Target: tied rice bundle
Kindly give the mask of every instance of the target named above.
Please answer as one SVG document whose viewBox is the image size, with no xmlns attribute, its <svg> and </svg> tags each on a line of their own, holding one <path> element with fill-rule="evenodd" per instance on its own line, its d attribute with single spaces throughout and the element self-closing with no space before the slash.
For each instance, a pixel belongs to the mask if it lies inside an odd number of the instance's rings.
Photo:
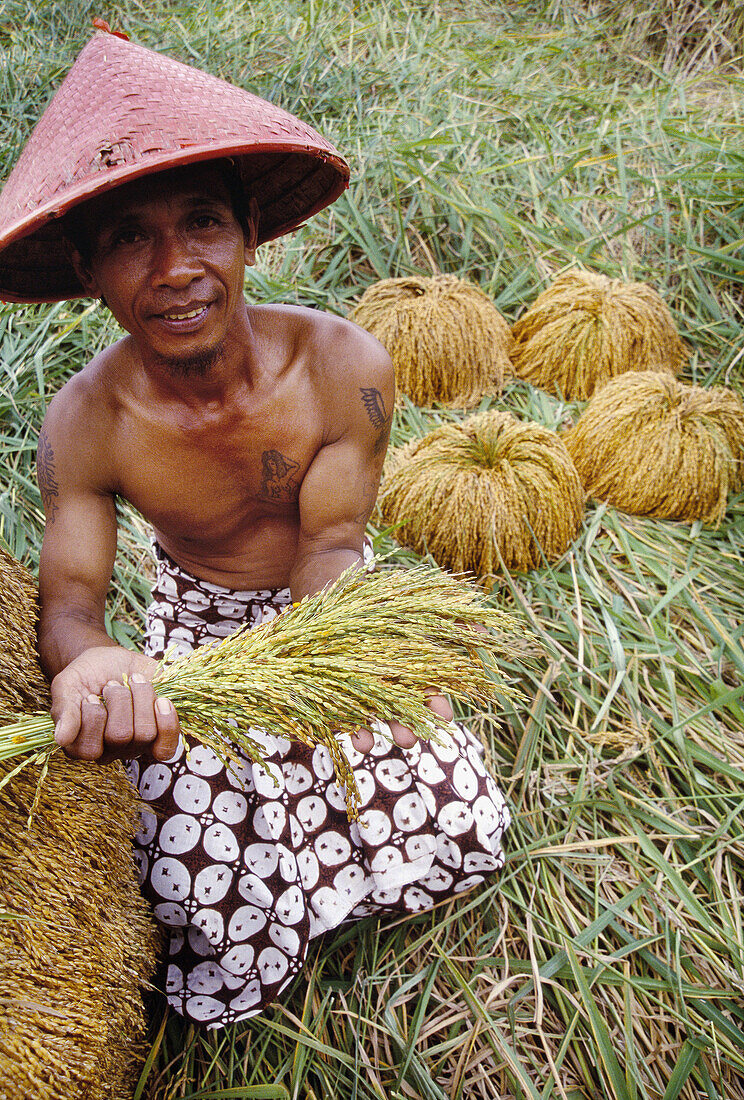
<svg viewBox="0 0 744 1100">
<path fill-rule="evenodd" d="M 29 769 L 13 776 L 12 761 L 0 762 L 0 786 L 11 777 L 0 798 L 0 1097 L 58 1100 L 130 1100 L 144 1056 L 145 1018 L 142 993 L 155 969 L 160 935 L 137 885 L 130 852 L 139 801 L 119 764 L 93 769 L 59 754 L 49 761 L 42 786 Z M 36 657 L 36 587 L 29 573 L 0 546 L 0 712 L 49 706 L 48 689 Z M 33 808 L 33 828 L 27 821 Z"/>
<path fill-rule="evenodd" d="M 513 361 L 516 375 L 536 386 L 570 400 L 586 400 L 614 377 L 630 371 L 656 371 L 677 375 L 687 359 L 685 348 L 677 333 L 671 314 L 656 290 L 643 283 L 627 283 L 591 272 L 572 270 L 560 276 L 543 292 L 511 329 L 515 343 Z"/>
<path fill-rule="evenodd" d="M 146 1019 L 142 996 L 155 970 L 161 942 L 160 933 L 137 884 L 132 858 L 132 841 L 136 828 L 138 800 L 120 764 L 94 768 L 58 754 L 51 760 L 39 791 L 35 772 L 25 769 L 0 791 L 0 960 L 0 1097 L 47 1100 L 130 1100 L 146 1054 Z M 33 805 L 33 825 L 26 826 Z M 8 767 L 0 764 L 0 776 Z"/>
<path fill-rule="evenodd" d="M 158 693 L 174 701 L 185 733 L 208 746 L 227 764 L 237 761 L 236 748 L 257 763 L 264 763 L 264 749 L 250 729 L 263 729 L 310 744 L 326 744 L 333 760 L 337 781 L 346 788 L 348 816 L 356 817 L 359 796 L 352 771 L 337 736 L 379 719 L 397 719 L 423 738 L 434 735 L 447 724 L 426 706 L 425 694 L 433 688 L 474 704 L 512 693 L 498 683 L 497 652 L 510 652 L 506 633 L 516 631 L 514 619 L 484 604 L 473 589 L 458 580 L 425 567 L 367 574 L 351 569 L 321 593 L 305 598 L 276 618 L 251 629 L 249 624 L 216 645 L 201 647 L 170 662 L 166 659 L 153 682 Z M 51 718 L 46 715 L 24 718 L 0 728 L 0 759 L 28 752 L 37 758 L 54 750 Z"/>
<path fill-rule="evenodd" d="M 429 552 L 440 566 L 459 572 L 472 572 L 489 588 L 502 564 L 510 571 L 527 571 L 540 565 L 544 557 L 552 562 L 562 555 L 580 530 L 584 507 L 584 494 L 577 471 L 558 434 L 533 422 L 521 422 L 509 413 L 489 409 L 457 424 L 444 425 L 394 452 L 378 498 L 378 510 L 384 522 L 395 527 L 394 538 L 418 553 Z"/>
<path fill-rule="evenodd" d="M 349 318 L 371 333 L 385 346 L 393 362 L 398 389 L 418 405 L 425 406 L 438 402 L 455 407 L 468 408 L 478 403 L 485 392 L 501 393 L 505 376 L 512 374 L 510 358 L 512 339 L 507 323 L 487 296 L 473 284 L 449 275 L 387 279 L 367 288 Z"/>
<path fill-rule="evenodd" d="M 36 585 L 27 570 L 0 545 L 0 709 L 20 710 L 38 708 L 49 704 L 48 686 L 39 666 L 36 645 L 37 595 Z"/>
<path fill-rule="evenodd" d="M 594 397 L 576 423 L 563 437 L 589 494 L 633 514 L 717 525 L 725 513 L 728 494 L 744 487 L 744 404 L 734 392 L 723 388 L 706 389 L 681 383 L 666 375 L 644 372 L 615 379 Z"/>
</svg>

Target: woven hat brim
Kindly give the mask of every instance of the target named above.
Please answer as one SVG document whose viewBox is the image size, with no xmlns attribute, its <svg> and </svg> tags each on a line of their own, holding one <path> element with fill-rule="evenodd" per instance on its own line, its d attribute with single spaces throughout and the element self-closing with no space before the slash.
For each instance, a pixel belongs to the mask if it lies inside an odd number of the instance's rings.
<svg viewBox="0 0 744 1100">
<path fill-rule="evenodd" d="M 202 71 L 109 34 L 96 34 L 86 45 L 40 119 L 0 195 L 0 298 L 13 302 L 50 302 L 86 295 L 71 263 L 59 219 L 74 207 L 136 179 L 171 168 L 229 156 L 237 163 L 246 201 L 254 197 L 259 207 L 258 244 L 291 232 L 338 197 L 348 184 L 349 167 L 334 147 L 308 125 L 274 105 Z"/>
<path fill-rule="evenodd" d="M 348 185 L 349 169 L 341 157 L 321 159 L 299 148 L 291 149 L 285 145 L 273 150 L 263 144 L 255 154 L 229 145 L 216 151 L 213 144 L 208 149 L 198 150 L 191 148 L 178 155 L 155 157 L 146 164 L 127 166 L 111 173 L 95 187 L 80 185 L 69 190 L 63 202 L 53 201 L 6 228 L 0 235 L 0 299 L 7 302 L 30 303 L 52 302 L 88 296 L 69 259 L 69 249 L 59 219 L 73 207 L 139 178 L 172 168 L 231 156 L 236 160 L 247 197 L 260 187 L 258 245 L 299 228 L 309 218 L 336 200 Z"/>
</svg>

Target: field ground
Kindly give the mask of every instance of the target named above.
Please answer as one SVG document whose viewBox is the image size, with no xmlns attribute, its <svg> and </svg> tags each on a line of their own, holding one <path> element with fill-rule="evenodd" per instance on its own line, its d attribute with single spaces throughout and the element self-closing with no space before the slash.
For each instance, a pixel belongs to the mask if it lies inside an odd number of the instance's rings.
<svg viewBox="0 0 744 1100">
<path fill-rule="evenodd" d="M 663 1100 L 744 1097 L 744 932 L 742 927 L 744 768 L 744 496 L 737 497 L 717 530 L 641 519 L 590 503 L 582 533 L 560 563 L 500 582 L 491 598 L 520 612 L 546 653 L 538 668 L 507 667 L 528 698 L 510 713 L 464 714 L 482 737 L 514 810 L 506 870 L 498 881 L 423 917 L 379 928 L 372 920 L 314 946 L 306 971 L 282 1006 L 225 1032 L 200 1034 L 154 1007 L 150 1050 L 136 1100 L 464 1098 Z M 246 289 L 255 300 L 296 302 L 344 313 L 371 282 L 394 274 L 448 272 L 473 278 L 513 321 L 553 275 L 574 264 L 655 285 L 664 296 L 692 353 L 684 378 L 703 385 L 742 387 L 744 15 L 734 0 L 486 2 L 275 0 L 124 0 L 113 9 L 79 0 L 6 1 L 0 17 L 3 178 L 49 93 L 88 36 L 91 17 L 99 14 L 138 40 L 242 84 L 307 119 L 344 151 L 353 167 L 351 188 L 299 233 L 263 247 Z M 0 535 L 33 569 L 42 531 L 33 460 L 40 418 L 51 395 L 117 329 L 100 306 L 81 301 L 54 307 L 0 308 Z M 147 531 L 140 518 L 122 507 L 122 537 L 110 612 L 118 638 L 136 640 L 148 594 Z M 576 418 L 580 408 L 513 382 L 494 404 L 556 428 Z M 399 443 L 454 413 L 401 406 L 392 442 Z M 378 531 L 376 544 L 404 563 L 412 559 Z"/>
</svg>

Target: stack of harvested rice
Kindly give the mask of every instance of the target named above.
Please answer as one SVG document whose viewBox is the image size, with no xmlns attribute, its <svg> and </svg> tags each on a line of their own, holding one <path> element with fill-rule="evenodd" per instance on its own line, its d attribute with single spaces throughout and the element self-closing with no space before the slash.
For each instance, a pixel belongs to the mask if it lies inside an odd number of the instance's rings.
<svg viewBox="0 0 744 1100">
<path fill-rule="evenodd" d="M 627 283 L 598 274 L 572 269 L 556 279 L 513 326 L 514 349 L 512 358 L 516 375 L 536 386 L 570 400 L 586 400 L 613 378 L 629 371 L 658 371 L 676 375 L 685 363 L 687 355 L 666 305 L 654 289 L 642 283 Z"/>
<path fill-rule="evenodd" d="M 132 789 L 118 764 L 100 768 L 72 762 L 60 753 L 54 756 L 42 785 L 30 830 L 26 824 L 36 793 L 38 769 L 26 768 L 0 789 L 0 1097 L 18 1100 L 130 1100 L 143 1052 L 145 1024 L 141 993 L 154 971 L 158 936 L 135 879 L 131 850 L 137 808 Z M 48 707 L 48 692 L 35 655 L 36 590 L 29 574 L 8 554 L 0 548 L 0 711 Z M 8 775 L 12 765 L 0 762 L 0 778 Z"/>
<path fill-rule="evenodd" d="M 386 279 L 368 288 L 350 315 L 351 319 L 374 335 L 386 348 L 393 362 L 398 389 L 419 406 L 429 406 L 437 402 L 460 408 L 470 408 L 487 392 L 501 393 L 505 377 L 512 373 L 510 359 L 512 340 L 507 323 L 487 296 L 473 284 L 453 276 L 441 275 L 429 278 L 421 277 Z"/>
<path fill-rule="evenodd" d="M 725 513 L 728 494 L 744 487 L 744 404 L 734 392 L 723 388 L 706 389 L 681 383 L 667 374 L 645 372 L 620 376 L 595 395 L 575 425 L 562 437 L 589 494 L 633 514 L 717 525 Z"/>
<path fill-rule="evenodd" d="M 490 588 L 502 562 L 508 571 L 526 571 L 560 557 L 575 538 L 581 526 L 585 495 L 569 454 L 556 433 L 537 424 L 518 420 L 508 412 L 488 410 L 460 422 L 441 426 L 420 439 L 412 440 L 392 455 L 377 503 L 382 521 L 392 526 L 395 539 L 419 553 L 429 552 L 440 566 L 458 572 L 472 572 Z"/>
</svg>

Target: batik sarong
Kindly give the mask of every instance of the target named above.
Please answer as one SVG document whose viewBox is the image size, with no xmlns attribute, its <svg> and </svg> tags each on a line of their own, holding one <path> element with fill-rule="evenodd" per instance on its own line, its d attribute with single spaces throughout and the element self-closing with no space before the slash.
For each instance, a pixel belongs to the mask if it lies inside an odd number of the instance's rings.
<svg viewBox="0 0 744 1100">
<path fill-rule="evenodd" d="M 251 731 L 266 751 L 267 768 L 248 762 L 227 770 L 210 749 L 194 744 L 187 759 L 183 744 L 170 762 L 133 761 L 130 773 L 147 807 L 143 812 L 135 853 L 144 892 L 170 936 L 165 996 L 189 1020 L 215 1028 L 258 1014 L 291 982 L 303 966 L 309 940 L 346 922 L 375 913 L 417 913 L 476 885 L 503 865 L 501 838 L 510 821 L 502 794 L 484 766 L 482 746 L 466 728 L 453 722 L 442 744 L 418 742 L 408 750 L 391 743 L 388 725 L 374 723 L 374 747 L 365 755 L 354 749 L 348 736 L 343 740 L 361 795 L 360 819 L 348 822 L 343 790 L 338 787 L 327 748 L 310 748 L 269 732 Z M 157 546 L 157 574 L 148 615 L 146 653 L 157 658 L 175 647 L 182 651 L 223 638 L 247 621 L 256 624 L 273 617 L 291 602 L 289 590 L 234 591 L 188 575 Z"/>
</svg>

